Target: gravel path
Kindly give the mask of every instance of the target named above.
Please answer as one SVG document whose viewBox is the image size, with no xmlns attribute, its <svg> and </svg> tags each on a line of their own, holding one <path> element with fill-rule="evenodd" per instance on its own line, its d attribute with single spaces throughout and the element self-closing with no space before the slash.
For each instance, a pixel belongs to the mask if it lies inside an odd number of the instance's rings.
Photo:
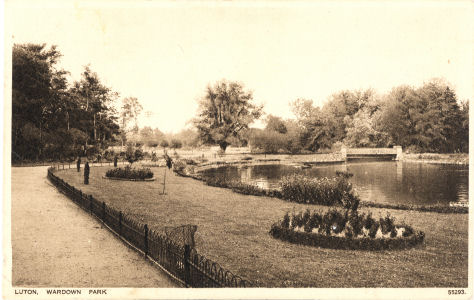
<svg viewBox="0 0 474 300">
<path fill-rule="evenodd" d="M 96 220 L 63 195 L 46 179 L 47 167 L 12 168 L 12 286 L 58 287 L 178 287 L 164 272 L 144 259 L 140 254 L 129 248 Z"/>
</svg>

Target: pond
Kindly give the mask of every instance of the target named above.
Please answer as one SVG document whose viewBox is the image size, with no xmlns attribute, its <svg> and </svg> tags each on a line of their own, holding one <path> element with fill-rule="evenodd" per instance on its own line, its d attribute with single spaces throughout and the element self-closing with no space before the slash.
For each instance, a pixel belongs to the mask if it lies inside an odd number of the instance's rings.
<svg viewBox="0 0 474 300">
<path fill-rule="evenodd" d="M 204 177 L 213 176 L 219 176 L 231 180 L 239 180 L 246 183 L 254 184 L 263 188 L 278 188 L 280 178 L 286 175 L 297 173 L 313 177 L 334 177 L 337 171 L 347 171 L 355 175 L 350 179 L 361 200 L 379 203 L 396 204 L 425 205 L 448 206 L 454 203 L 468 203 L 468 176 L 469 170 L 468 166 L 427 164 L 390 161 L 377 161 L 375 162 L 349 162 L 345 164 L 317 165 L 306 169 L 293 165 L 276 164 L 272 165 L 238 166 L 228 166 L 205 170 L 201 173 Z"/>
</svg>

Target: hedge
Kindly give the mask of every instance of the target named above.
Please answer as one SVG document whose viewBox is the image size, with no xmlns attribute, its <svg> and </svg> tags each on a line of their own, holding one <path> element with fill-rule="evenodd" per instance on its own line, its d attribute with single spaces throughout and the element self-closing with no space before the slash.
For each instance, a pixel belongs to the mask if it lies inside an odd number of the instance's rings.
<svg viewBox="0 0 474 300">
<path fill-rule="evenodd" d="M 365 213 L 361 214 L 356 210 L 341 212 L 336 209 L 333 209 L 325 213 L 307 211 L 291 215 L 291 218 L 287 212 L 282 220 L 272 225 L 269 233 L 276 238 L 303 245 L 317 246 L 325 248 L 363 250 L 403 249 L 414 246 L 424 240 L 424 232 L 415 232 L 410 226 L 404 225 L 395 225 L 394 218 L 389 215 L 376 221 L 370 212 L 367 216 Z M 296 228 L 303 228 L 304 232 L 296 230 Z M 378 232 L 382 233 L 382 237 L 377 237 Z M 398 229 L 404 229 L 400 233 Z"/>
<path fill-rule="evenodd" d="M 300 232 L 274 224 L 271 228 L 270 234 L 275 238 L 297 244 L 325 248 L 348 250 L 368 250 L 372 251 L 405 249 L 413 247 L 423 242 L 425 235 L 421 231 L 408 237 L 392 238 L 383 238 L 379 239 L 373 238 L 351 238 L 335 236 L 329 236 L 322 234 L 316 233 Z"/>
<path fill-rule="evenodd" d="M 124 167 L 126 168 L 117 168 L 111 169 L 106 172 L 106 177 L 111 178 L 118 178 L 136 180 L 143 180 L 153 178 L 153 173 L 150 168 L 132 168 L 129 166 Z"/>
</svg>

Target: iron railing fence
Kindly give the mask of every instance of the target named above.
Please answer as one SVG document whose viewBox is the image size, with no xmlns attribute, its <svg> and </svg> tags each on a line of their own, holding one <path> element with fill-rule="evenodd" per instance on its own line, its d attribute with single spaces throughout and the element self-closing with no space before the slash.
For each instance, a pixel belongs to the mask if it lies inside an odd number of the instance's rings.
<svg viewBox="0 0 474 300">
<path fill-rule="evenodd" d="M 62 169 L 59 164 L 48 169 L 48 178 L 57 188 L 81 207 L 99 219 L 117 234 L 137 249 L 144 253 L 145 257 L 153 260 L 174 277 L 186 285 L 192 287 L 251 287 L 255 286 L 253 283 L 240 277 L 224 269 L 217 263 L 212 261 L 201 255 L 193 248 L 188 245 L 179 245 L 163 235 L 150 229 L 147 224 L 143 224 L 120 211 L 106 205 L 106 202 L 100 202 L 91 195 L 87 195 L 80 190 L 69 184 L 54 174 L 55 170 Z"/>
</svg>

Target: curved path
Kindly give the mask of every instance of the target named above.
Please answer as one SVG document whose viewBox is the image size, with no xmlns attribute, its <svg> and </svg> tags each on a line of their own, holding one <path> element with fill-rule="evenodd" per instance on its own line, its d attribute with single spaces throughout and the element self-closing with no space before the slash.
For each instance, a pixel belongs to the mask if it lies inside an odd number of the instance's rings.
<svg viewBox="0 0 474 300">
<path fill-rule="evenodd" d="M 128 247 L 99 222 L 80 208 L 65 196 L 57 191 L 46 178 L 47 167 L 26 167 L 22 168 L 12 168 L 12 191 L 11 195 L 12 219 L 12 286 L 58 287 L 178 287 L 166 274 L 146 260 L 139 254 Z"/>
</svg>

